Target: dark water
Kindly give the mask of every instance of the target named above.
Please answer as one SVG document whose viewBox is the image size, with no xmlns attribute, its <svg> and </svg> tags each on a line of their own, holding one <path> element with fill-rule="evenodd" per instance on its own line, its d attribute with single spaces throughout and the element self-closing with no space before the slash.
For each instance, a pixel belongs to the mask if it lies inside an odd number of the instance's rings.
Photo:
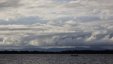
<svg viewBox="0 0 113 64">
<path fill-rule="evenodd" d="M 113 54 L 0 54 L 0 64 L 113 64 Z"/>
</svg>

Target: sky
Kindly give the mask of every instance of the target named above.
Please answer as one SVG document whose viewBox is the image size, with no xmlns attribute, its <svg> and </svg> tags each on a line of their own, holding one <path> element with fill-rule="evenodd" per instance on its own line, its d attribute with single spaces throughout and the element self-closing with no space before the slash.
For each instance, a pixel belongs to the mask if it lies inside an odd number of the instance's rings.
<svg viewBox="0 0 113 64">
<path fill-rule="evenodd" d="M 27 47 L 34 46 L 86 46 L 97 45 L 101 46 L 108 45 L 113 45 L 113 0 L 0 0 L 0 46 L 3 47 L 13 47 L 18 46 L 22 47 L 29 46 Z"/>
</svg>

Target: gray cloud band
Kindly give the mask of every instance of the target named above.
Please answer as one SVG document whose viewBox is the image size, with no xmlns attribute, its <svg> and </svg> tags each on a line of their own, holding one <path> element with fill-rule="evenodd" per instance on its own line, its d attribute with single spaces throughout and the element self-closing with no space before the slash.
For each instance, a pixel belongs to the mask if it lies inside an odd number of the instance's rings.
<svg viewBox="0 0 113 64">
<path fill-rule="evenodd" d="M 113 33 L 112 35 L 113 29 L 113 3 L 112 5 L 113 1 L 111 0 L 76 0 L 9 0 L 1 0 L 0 3 L 0 46 L 22 46 L 20 47 L 29 46 L 27 47 L 32 46 L 77 46 L 82 45 L 80 46 L 87 45 L 85 46 L 90 45 L 102 45 L 100 46 L 108 45 L 112 45 L 113 41 Z"/>
</svg>

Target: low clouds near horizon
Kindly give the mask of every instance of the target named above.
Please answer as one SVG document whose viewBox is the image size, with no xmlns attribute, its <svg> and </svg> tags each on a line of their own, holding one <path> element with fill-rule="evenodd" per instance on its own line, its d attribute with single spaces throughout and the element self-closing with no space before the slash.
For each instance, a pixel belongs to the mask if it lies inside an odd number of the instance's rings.
<svg viewBox="0 0 113 64">
<path fill-rule="evenodd" d="M 113 2 L 112 0 L 69 0 L 9 0 L 0 0 L 0 42 L 0 46 L 68 46 L 87 45 L 113 45 Z"/>
</svg>

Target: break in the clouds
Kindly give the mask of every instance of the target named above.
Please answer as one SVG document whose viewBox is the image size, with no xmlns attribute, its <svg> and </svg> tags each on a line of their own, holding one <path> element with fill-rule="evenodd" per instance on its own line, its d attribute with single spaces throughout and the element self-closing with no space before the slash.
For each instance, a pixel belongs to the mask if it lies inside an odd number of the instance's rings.
<svg viewBox="0 0 113 64">
<path fill-rule="evenodd" d="M 32 46 L 93 46 L 91 45 L 100 46 L 104 46 L 113 45 L 113 1 L 111 0 L 9 0 L 0 0 L 0 46 L 21 46 L 19 47 Z"/>
</svg>

